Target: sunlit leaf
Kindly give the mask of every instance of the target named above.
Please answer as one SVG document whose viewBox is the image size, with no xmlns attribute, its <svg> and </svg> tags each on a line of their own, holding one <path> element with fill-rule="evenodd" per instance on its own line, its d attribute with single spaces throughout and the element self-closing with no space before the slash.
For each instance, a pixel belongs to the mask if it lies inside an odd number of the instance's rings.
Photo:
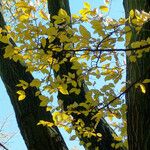
<svg viewBox="0 0 150 150">
<path fill-rule="evenodd" d="M 108 12 L 109 10 L 109 8 L 107 6 L 103 5 L 104 6 L 100 6 L 100 10 L 103 12 Z"/>
<path fill-rule="evenodd" d="M 48 20 L 48 18 L 46 14 L 42 9 L 41 11 L 40 9 L 39 14 L 44 20 Z"/>
<path fill-rule="evenodd" d="M 141 83 L 150 83 L 150 79 L 143 79 L 145 80 Z"/>
<path fill-rule="evenodd" d="M 65 86 L 59 86 L 58 88 L 61 93 L 65 95 L 68 95 L 69 94 L 67 89 L 65 88 L 63 87 Z"/>
<path fill-rule="evenodd" d="M 144 93 L 145 95 L 146 91 L 146 87 L 142 84 L 140 84 L 140 86 L 142 93 Z"/>
</svg>

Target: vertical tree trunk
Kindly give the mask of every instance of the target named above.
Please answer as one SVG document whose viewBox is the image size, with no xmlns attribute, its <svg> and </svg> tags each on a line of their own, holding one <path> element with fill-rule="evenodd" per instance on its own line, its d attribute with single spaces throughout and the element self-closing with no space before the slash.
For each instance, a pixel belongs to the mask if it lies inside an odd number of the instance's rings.
<svg viewBox="0 0 150 150">
<path fill-rule="evenodd" d="M 50 113 L 46 112 L 45 108 L 41 107 L 39 107 L 40 101 L 37 96 L 36 98 L 34 93 L 38 90 L 35 88 L 30 88 L 26 90 L 26 97 L 24 101 L 19 102 L 18 100 L 18 96 L 16 92 L 20 89 L 15 86 L 19 84 L 19 80 L 23 80 L 29 83 L 33 80 L 33 76 L 28 72 L 25 71 L 26 67 L 22 66 L 19 62 L 15 62 L 12 60 L 8 59 L 4 59 L 3 55 L 4 53 L 5 47 L 8 45 L 1 42 L 0 43 L 0 75 L 5 86 L 8 94 L 9 96 L 14 109 L 18 125 L 21 133 L 28 149 L 29 150 L 66 150 L 68 149 L 57 127 L 49 128 L 50 127 L 36 126 L 40 119 L 41 120 L 52 121 L 52 117 Z M 2 15 L 0 12 L 0 28 L 4 28 L 5 23 Z"/>
<path fill-rule="evenodd" d="M 150 148 L 150 116 L 149 118 L 150 110 L 149 112 L 150 106 L 150 85 L 146 85 L 146 94 L 144 94 L 133 87 L 132 88 L 127 94 L 126 96 L 128 109 L 127 112 L 127 128 L 128 140 L 129 150 L 149 150 Z M 137 81 L 141 76 L 142 78 L 141 82 L 144 78 L 149 79 L 150 79 L 150 64 L 149 66 L 150 60 L 150 53 L 146 53 L 134 63 L 129 62 L 128 57 L 127 58 L 127 76 L 126 80 L 131 82 Z M 143 10 L 149 12 L 150 10 L 150 5 L 149 0 L 124 0 L 124 7 L 127 18 L 129 15 L 129 11 L 132 9 L 136 9 L 140 11 Z M 133 33 L 135 38 L 134 37 L 131 42 L 139 40 L 146 39 L 150 36 L 150 22 L 149 22 L 144 25 L 142 32 L 138 36 Z"/>
</svg>

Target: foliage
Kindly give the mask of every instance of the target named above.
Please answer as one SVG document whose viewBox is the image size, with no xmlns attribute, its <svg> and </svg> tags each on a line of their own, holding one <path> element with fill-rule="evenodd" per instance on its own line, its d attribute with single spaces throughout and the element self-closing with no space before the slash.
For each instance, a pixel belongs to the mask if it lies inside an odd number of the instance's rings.
<svg viewBox="0 0 150 150">
<path fill-rule="evenodd" d="M 109 121 L 112 127 L 120 132 L 120 137 L 114 136 L 116 141 L 126 141 L 126 106 L 123 94 L 127 92 L 131 87 L 140 88 L 142 93 L 146 94 L 146 88 L 145 84 L 149 83 L 150 79 L 146 79 L 140 83 L 141 78 L 134 83 L 130 83 L 130 87 L 125 87 L 125 83 L 123 80 L 126 64 L 123 60 L 126 53 L 131 62 L 135 62 L 142 57 L 143 53 L 149 53 L 150 42 L 150 38 L 144 40 L 131 43 L 132 33 L 136 31 L 139 35 L 143 25 L 150 19 L 150 14 L 143 11 L 133 10 L 130 11 L 130 15 L 128 19 L 121 18 L 117 20 L 108 17 L 107 13 L 109 10 L 109 1 L 106 1 L 104 5 L 97 8 L 92 9 L 90 4 L 84 1 L 84 8 L 79 11 L 79 14 L 74 14 L 71 19 L 63 9 L 60 9 L 58 15 L 52 16 L 54 23 L 50 22 L 48 13 L 43 11 L 46 6 L 46 1 L 42 0 L 40 2 L 41 5 L 35 1 L 29 3 L 28 0 L 16 1 L 8 1 L 9 5 L 15 4 L 13 8 L 6 9 L 11 13 L 13 10 L 13 14 L 15 26 L 6 26 L 6 29 L 0 29 L 0 41 L 8 44 L 5 50 L 4 58 L 8 58 L 25 63 L 27 69 L 25 70 L 34 73 L 38 72 L 41 76 L 35 79 L 30 83 L 20 80 L 20 82 L 17 86 L 21 88 L 18 92 L 18 100 L 22 101 L 26 99 L 26 89 L 30 87 L 35 87 L 40 90 L 34 94 L 41 100 L 40 106 L 43 107 L 47 106 L 46 111 L 50 111 L 53 112 L 53 118 L 54 122 L 47 122 L 43 120 L 39 121 L 38 125 L 56 126 L 64 128 L 70 135 L 74 129 L 78 128 L 78 131 L 85 137 L 97 136 L 100 141 L 101 139 L 101 133 L 96 133 L 94 129 L 89 127 L 84 127 L 84 121 L 80 119 L 75 122 L 71 114 L 82 114 L 86 116 L 95 108 L 98 108 L 98 113 L 91 118 L 97 123 L 94 126 L 96 127 L 102 117 L 106 117 Z M 81 92 L 80 90 L 83 80 L 85 85 L 87 85 L 89 89 L 86 93 L 86 102 L 75 102 L 68 107 L 65 111 L 63 105 L 63 101 L 59 98 L 57 107 L 56 104 L 54 94 L 58 92 L 58 91 L 64 95 L 68 95 L 72 93 L 77 95 Z M 72 63 L 72 70 L 76 71 L 76 74 L 69 71 L 67 75 L 59 76 L 55 76 L 56 73 L 60 71 L 60 67 L 68 60 Z M 131 47 L 129 49 L 117 48 L 117 43 L 124 44 Z M 13 47 L 9 41 L 11 37 L 19 46 Z M 73 140 L 79 135 L 72 135 L 70 139 Z M 83 111 L 78 111 L 78 107 L 84 107 Z M 63 57 L 56 58 L 59 53 Z M 10 13 L 10 19 L 13 19 L 12 16 Z M 87 147 L 91 144 L 88 142 Z M 70 89 L 70 84 L 72 88 Z"/>
</svg>

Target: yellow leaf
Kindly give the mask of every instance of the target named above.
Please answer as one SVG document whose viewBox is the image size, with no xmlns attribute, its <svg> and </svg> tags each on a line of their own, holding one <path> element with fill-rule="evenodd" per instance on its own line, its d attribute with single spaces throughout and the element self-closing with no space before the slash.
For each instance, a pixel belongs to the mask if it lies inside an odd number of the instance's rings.
<svg viewBox="0 0 150 150">
<path fill-rule="evenodd" d="M 27 6 L 27 3 L 23 1 L 19 2 L 18 1 L 15 5 L 18 7 L 23 7 Z"/>
<path fill-rule="evenodd" d="M 100 10 L 103 12 L 108 12 L 109 10 L 109 8 L 107 6 L 103 5 L 104 6 L 100 6 Z"/>
<path fill-rule="evenodd" d="M 54 124 L 50 122 L 42 120 L 41 120 L 36 124 L 39 125 L 40 125 L 52 127 Z"/>
<path fill-rule="evenodd" d="M 142 84 L 138 85 L 140 86 L 142 93 L 146 94 L 144 93 L 146 93 L 146 89 L 144 85 Z"/>
<path fill-rule="evenodd" d="M 28 14 L 24 14 L 20 16 L 19 19 L 21 21 L 28 20 L 30 16 Z"/>
<path fill-rule="evenodd" d="M 44 14 L 46 13 L 42 11 L 44 10 L 40 10 L 39 14 L 44 20 L 48 20 L 48 18 L 46 14 Z"/>
<path fill-rule="evenodd" d="M 20 101 L 25 99 L 26 96 L 24 91 L 23 90 L 19 90 L 18 92 L 17 90 L 17 94 L 19 94 L 18 100 Z"/>
<path fill-rule="evenodd" d="M 84 4 L 84 7 L 88 9 L 89 11 L 91 7 L 89 3 L 87 2 L 82 3 Z"/>
<path fill-rule="evenodd" d="M 66 90 L 63 86 L 59 86 L 58 88 L 61 93 L 65 95 L 68 95 L 69 94 L 67 88 Z"/>
<path fill-rule="evenodd" d="M 116 136 L 115 135 L 114 140 L 119 141 L 123 140 L 122 139 L 122 137 L 120 136 Z"/>
<path fill-rule="evenodd" d="M 134 16 L 134 10 L 130 10 L 130 14 L 129 12 L 131 18 L 135 17 Z"/>
<path fill-rule="evenodd" d="M 18 100 L 20 101 L 25 99 L 26 95 L 19 95 Z"/>
<path fill-rule="evenodd" d="M 51 106 L 47 106 L 46 109 L 46 111 L 51 111 L 52 109 L 52 107 Z"/>
</svg>

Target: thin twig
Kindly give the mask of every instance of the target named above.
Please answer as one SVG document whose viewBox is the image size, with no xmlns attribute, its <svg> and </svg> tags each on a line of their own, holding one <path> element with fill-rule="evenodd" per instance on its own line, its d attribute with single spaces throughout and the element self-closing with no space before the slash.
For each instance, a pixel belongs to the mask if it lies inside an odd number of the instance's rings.
<svg viewBox="0 0 150 150">
<path fill-rule="evenodd" d="M 115 52 L 113 51 L 119 52 L 123 52 L 132 51 L 133 50 L 134 51 L 139 50 L 143 50 L 145 48 L 150 48 L 150 44 L 143 46 L 141 46 L 136 48 L 132 48 L 122 49 L 123 48 L 117 49 L 94 49 L 88 48 L 77 50 L 78 49 L 72 50 L 65 50 L 63 51 L 67 51 L 70 52 L 68 51 L 81 52 L 85 51 L 94 52 L 98 51 L 105 52 Z"/>
<path fill-rule="evenodd" d="M 94 49 L 90 48 L 78 49 L 74 49 L 68 50 L 64 49 L 61 51 L 72 52 L 82 52 L 86 51 L 91 52 L 123 52 L 132 51 L 143 50 L 145 48 L 150 48 L 150 44 L 146 44 L 148 45 L 138 47 L 136 48 L 128 48 L 124 49 L 126 48 L 111 49 Z M 34 47 L 33 49 L 25 49 L 28 50 L 41 50 L 41 48 Z M 48 48 L 47 50 L 53 51 L 52 47 L 51 49 L 49 48 Z"/>
<path fill-rule="evenodd" d="M 9 150 L 1 143 L 0 142 L 0 147 L 1 147 L 6 150 Z"/>
</svg>

